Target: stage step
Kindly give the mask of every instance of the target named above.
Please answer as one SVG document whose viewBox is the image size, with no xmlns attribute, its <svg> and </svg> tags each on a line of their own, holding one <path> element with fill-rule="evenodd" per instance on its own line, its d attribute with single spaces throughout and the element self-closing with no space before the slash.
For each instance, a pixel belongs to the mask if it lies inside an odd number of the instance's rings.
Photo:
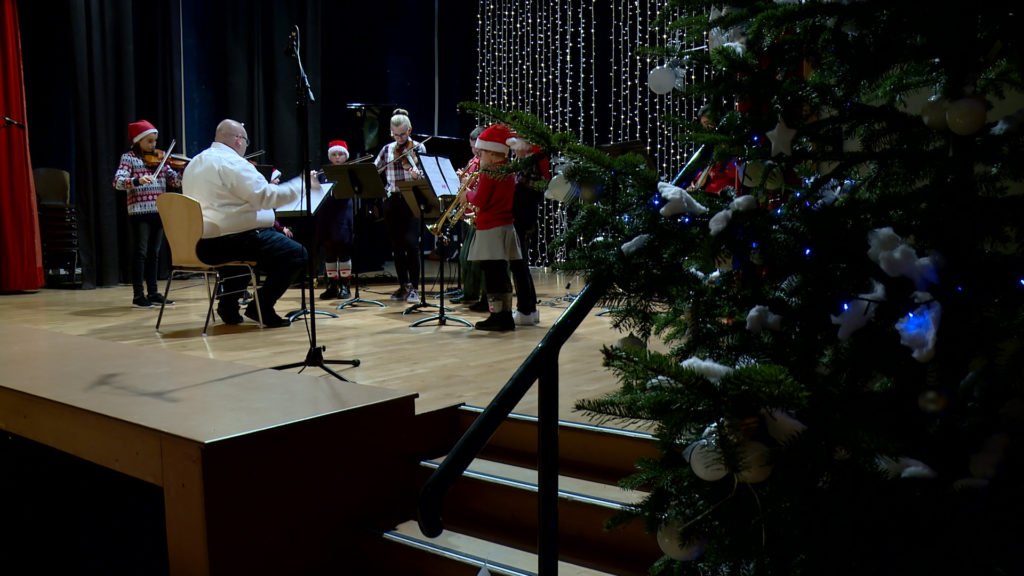
<svg viewBox="0 0 1024 576">
<path fill-rule="evenodd" d="M 492 576 L 535 576 L 537 571 L 537 557 L 533 554 L 449 530 L 437 538 L 431 539 L 424 536 L 414 521 L 409 521 L 384 534 L 375 546 L 374 555 L 387 564 L 380 573 L 393 573 L 408 576 L 430 576 L 443 574 L 447 576 L 477 576 L 484 566 Z M 611 573 L 593 570 L 560 561 L 558 569 L 559 576 L 605 576 Z"/>
<path fill-rule="evenodd" d="M 382 537 L 389 547 L 415 549 L 388 553 L 388 557 L 414 557 L 425 566 L 440 563 L 438 556 L 461 565 L 418 574 L 475 574 L 487 559 L 490 573 L 532 574 L 536 567 L 538 520 L 536 456 L 537 446 L 537 418 L 514 413 L 498 428 L 482 454 L 449 492 L 442 509 L 445 530 L 437 539 L 424 538 L 413 520 Z M 607 531 L 604 524 L 627 504 L 638 501 L 645 494 L 619 489 L 617 482 L 633 472 L 636 459 L 659 455 L 653 438 L 647 434 L 569 422 L 559 422 L 560 473 L 559 480 L 559 574 L 600 574 L 643 575 L 661 555 L 654 536 L 646 532 L 639 520 Z M 444 459 L 446 453 L 483 411 L 478 407 L 456 406 L 417 416 L 417 453 L 423 455 L 415 485 L 422 485 Z M 505 559 L 519 556 L 528 560 L 512 562 Z M 430 559 L 418 558 L 429 553 Z"/>
<path fill-rule="evenodd" d="M 656 443 L 651 434 L 583 423 L 559 421 L 559 471 L 560 475 L 609 484 L 615 484 L 635 471 L 635 462 L 641 458 L 661 458 Z M 535 469 L 537 458 L 537 417 L 513 413 L 501 425 L 489 441 L 480 457 L 490 460 Z M 466 431 L 484 408 L 461 405 L 417 415 L 417 421 L 422 423 L 420 438 L 424 443 L 418 452 L 428 459 L 442 457 Z"/>
</svg>

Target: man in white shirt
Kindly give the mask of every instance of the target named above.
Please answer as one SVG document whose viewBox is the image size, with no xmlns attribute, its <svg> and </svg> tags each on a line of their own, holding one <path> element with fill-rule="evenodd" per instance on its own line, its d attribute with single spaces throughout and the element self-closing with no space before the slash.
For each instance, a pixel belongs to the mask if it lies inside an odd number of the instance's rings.
<svg viewBox="0 0 1024 576">
<path fill-rule="evenodd" d="M 184 194 L 197 200 L 202 206 L 204 222 L 203 235 L 196 248 L 199 258 L 212 265 L 234 260 L 254 260 L 268 276 L 257 292 L 265 328 L 288 326 L 289 322 L 274 311 L 275 304 L 306 266 L 308 256 L 305 247 L 274 229 L 275 218 L 273 209 L 297 201 L 302 189 L 302 181 L 300 176 L 281 184 L 270 184 L 244 156 L 249 142 L 244 124 L 227 118 L 218 124 L 214 143 L 191 160 L 182 177 L 182 190 Z M 243 268 L 242 277 L 224 280 L 225 298 L 221 298 L 217 308 L 218 314 L 226 324 L 242 324 L 237 295 L 244 291 L 247 282 Z M 258 321 L 255 300 L 245 309 L 245 316 Z M 318 188 L 320 183 L 313 178 L 312 188 Z M 226 269 L 225 276 L 236 274 Z"/>
</svg>

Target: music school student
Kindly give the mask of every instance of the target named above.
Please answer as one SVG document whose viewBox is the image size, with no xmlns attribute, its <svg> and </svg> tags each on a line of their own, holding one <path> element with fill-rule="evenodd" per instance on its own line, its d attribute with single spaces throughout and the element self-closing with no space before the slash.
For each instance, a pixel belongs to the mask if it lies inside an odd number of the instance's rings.
<svg viewBox="0 0 1024 576">
<path fill-rule="evenodd" d="M 483 271 L 490 313 L 486 319 L 475 324 L 475 329 L 490 331 L 512 331 L 516 327 L 512 311 L 512 285 L 508 273 L 509 264 L 523 260 L 513 223 L 514 219 L 513 207 L 515 190 L 515 174 L 500 174 L 492 171 L 507 164 L 510 148 L 508 143 L 515 135 L 507 126 L 496 124 L 488 127 L 478 137 L 476 146 L 480 152 L 480 167 L 482 172 L 476 190 L 467 195 L 469 202 L 476 207 L 476 232 L 469 251 L 469 261 L 478 261 Z"/>
<path fill-rule="evenodd" d="M 160 248 L 164 237 L 162 224 L 156 206 L 156 198 L 169 187 L 181 187 L 180 175 L 166 163 L 160 166 L 164 154 L 156 149 L 158 130 L 152 123 L 143 119 L 128 124 L 128 137 L 131 142 L 131 149 L 122 155 L 114 176 L 113 188 L 127 192 L 127 207 L 133 251 L 132 266 L 133 306 L 140 308 L 151 308 L 156 304 L 174 304 L 158 292 L 157 279 Z M 159 168 L 159 173 L 153 172 Z"/>
<path fill-rule="evenodd" d="M 351 198 L 341 199 L 328 195 L 322 202 L 316 214 L 316 242 L 320 249 L 324 264 L 325 276 L 324 280 L 326 288 L 318 297 L 325 300 L 349 297 L 352 266 L 352 245 L 354 218 Z M 340 165 L 346 163 L 350 156 L 347 142 L 343 140 L 331 140 L 328 144 L 328 160 L 333 165 Z M 321 172 L 318 177 L 322 185 L 327 182 L 326 176 Z"/>
<path fill-rule="evenodd" d="M 387 196 L 384 200 L 383 207 L 385 228 L 392 248 L 395 268 L 399 288 L 389 297 L 393 300 L 415 303 L 420 300 L 415 284 L 419 277 L 419 240 L 421 232 L 420 218 L 409 207 L 398 186 L 398 182 L 423 178 L 417 154 L 425 154 L 427 147 L 411 138 L 412 126 L 407 111 L 400 108 L 395 110 L 390 120 L 391 137 L 395 141 L 384 146 L 375 159 L 375 166 L 385 174 L 387 185 Z"/>
<path fill-rule="evenodd" d="M 460 300 L 452 303 L 460 303 L 467 306 L 470 311 L 485 312 L 489 310 L 484 283 L 483 273 L 478 262 L 468 260 L 469 249 L 475 234 L 475 209 L 470 203 L 465 210 L 463 220 L 460 226 L 460 232 L 461 244 L 459 257 L 463 294 Z M 472 153 L 472 157 L 464 168 L 459 172 L 460 184 L 464 185 L 471 175 L 479 171 L 480 165 L 480 154 L 476 146 L 476 141 L 485 128 L 479 125 L 470 133 L 469 140 Z M 471 184 L 467 191 L 467 195 L 475 192 L 478 181 Z"/>
</svg>

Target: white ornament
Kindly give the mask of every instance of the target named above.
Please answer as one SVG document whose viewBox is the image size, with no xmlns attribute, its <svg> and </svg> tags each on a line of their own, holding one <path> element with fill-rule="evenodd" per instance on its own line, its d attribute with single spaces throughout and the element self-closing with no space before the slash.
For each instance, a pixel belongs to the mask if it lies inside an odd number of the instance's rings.
<svg viewBox="0 0 1024 576">
<path fill-rule="evenodd" d="M 895 460 L 889 457 L 884 456 L 876 457 L 876 466 L 890 478 L 934 478 L 938 475 L 928 465 L 918 460 L 906 457 L 900 457 Z"/>
<path fill-rule="evenodd" d="M 698 440 L 690 451 L 690 464 L 692 469 L 697 476 L 703 480 L 711 482 L 719 480 L 725 477 L 729 472 L 722 460 L 722 454 L 709 440 Z"/>
<path fill-rule="evenodd" d="M 705 543 L 703 540 L 690 540 L 684 544 L 680 541 L 682 525 L 678 520 L 671 520 L 659 527 L 656 537 L 658 545 L 664 554 L 678 561 L 691 561 L 700 557 L 704 551 Z"/>
<path fill-rule="evenodd" d="M 676 82 L 676 74 L 675 69 L 667 66 L 657 66 L 649 72 L 648 79 L 648 85 L 652 92 L 656 94 L 663 95 L 671 92 Z"/>
<path fill-rule="evenodd" d="M 780 154 L 785 155 L 792 155 L 792 141 L 797 131 L 787 126 L 781 115 L 778 115 L 778 123 L 775 128 L 768 132 L 767 135 L 772 144 L 772 157 Z"/>
<path fill-rule="evenodd" d="M 984 125 L 986 118 L 986 108 L 983 100 L 975 97 L 967 97 L 951 103 L 946 112 L 946 122 L 953 133 L 960 135 L 971 135 L 977 133 Z"/>
<path fill-rule="evenodd" d="M 771 451 L 765 444 L 755 441 L 746 441 L 739 448 L 740 471 L 736 473 L 736 477 L 739 482 L 751 484 L 765 481 L 771 475 L 772 469 L 770 462 Z"/>
</svg>

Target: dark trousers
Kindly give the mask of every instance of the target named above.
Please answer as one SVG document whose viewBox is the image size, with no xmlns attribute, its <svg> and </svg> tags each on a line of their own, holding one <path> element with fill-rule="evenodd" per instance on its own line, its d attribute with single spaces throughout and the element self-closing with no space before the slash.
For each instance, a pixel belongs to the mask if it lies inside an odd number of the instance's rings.
<svg viewBox="0 0 1024 576">
<path fill-rule="evenodd" d="M 516 306 L 519 313 L 531 314 L 536 310 L 537 296 L 529 265 L 528 251 L 531 239 L 536 228 L 530 229 L 526 228 L 522 229 L 514 224 L 522 258 L 509 263 L 516 294 Z"/>
<path fill-rule="evenodd" d="M 403 286 L 410 283 L 415 285 L 419 279 L 419 248 L 420 220 L 415 217 L 401 194 L 393 194 L 384 200 L 384 219 L 387 234 L 392 247 L 396 273 L 399 284 Z"/>
<path fill-rule="evenodd" d="M 277 301 L 305 268 L 308 255 L 305 247 L 272 228 L 266 228 L 215 238 L 201 239 L 197 245 L 197 256 L 206 263 L 217 264 L 235 260 L 253 260 L 266 274 L 266 280 L 257 292 L 263 312 L 272 311 Z M 228 267 L 223 270 L 223 276 L 241 276 L 225 280 L 223 284 L 225 293 L 242 293 L 248 282 L 245 268 Z M 219 307 L 237 309 L 236 296 L 220 302 Z"/>
<path fill-rule="evenodd" d="M 158 214 L 141 214 L 130 216 L 133 251 L 132 272 L 133 298 L 138 298 L 158 293 L 157 274 L 160 248 L 164 238 L 162 224 Z"/>
</svg>

